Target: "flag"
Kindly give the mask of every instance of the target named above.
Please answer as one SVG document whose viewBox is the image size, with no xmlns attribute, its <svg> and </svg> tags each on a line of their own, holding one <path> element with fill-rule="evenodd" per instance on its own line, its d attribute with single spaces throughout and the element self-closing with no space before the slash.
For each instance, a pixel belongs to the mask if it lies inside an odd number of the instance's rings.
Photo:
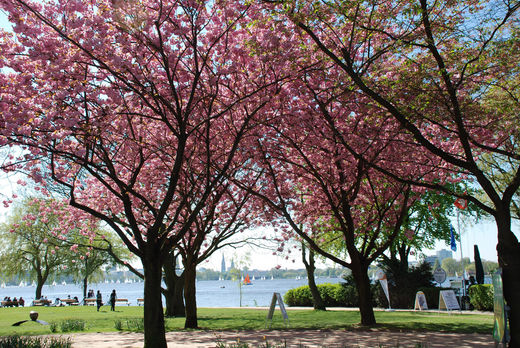
<svg viewBox="0 0 520 348">
<path fill-rule="evenodd" d="M 451 250 L 455 252 L 457 251 L 456 241 L 455 239 L 453 226 L 451 224 L 450 227 L 450 242 Z"/>
<path fill-rule="evenodd" d="M 387 277 L 385 273 L 381 270 L 379 270 L 376 274 L 376 278 L 378 279 L 388 301 L 389 305 L 389 309 L 391 308 L 390 304 L 390 300 L 389 293 Z"/>
<path fill-rule="evenodd" d="M 476 279 L 477 284 L 483 284 L 484 282 L 484 274 L 483 265 L 480 256 L 479 250 L 477 245 L 474 245 L 474 259 L 475 263 Z"/>
<path fill-rule="evenodd" d="M 467 200 L 466 200 L 462 198 L 458 198 L 454 201 L 454 205 L 458 208 L 462 210 L 466 209 L 468 204 Z"/>
</svg>

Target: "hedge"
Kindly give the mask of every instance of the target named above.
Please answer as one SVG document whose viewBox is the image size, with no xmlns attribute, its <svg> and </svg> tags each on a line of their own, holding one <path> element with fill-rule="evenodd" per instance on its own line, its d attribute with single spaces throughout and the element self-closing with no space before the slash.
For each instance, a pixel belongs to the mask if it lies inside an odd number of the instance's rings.
<svg viewBox="0 0 520 348">
<path fill-rule="evenodd" d="M 332 307 L 345 306 L 345 302 L 344 299 L 347 294 L 342 290 L 341 284 L 324 283 L 317 286 L 326 307 Z M 313 305 L 312 296 L 308 285 L 289 290 L 284 296 L 284 302 L 289 306 L 306 306 L 312 307 Z"/>
<path fill-rule="evenodd" d="M 482 284 L 480 285 L 473 285 L 469 287 L 469 291 L 470 301 L 471 305 L 477 310 L 488 311 L 493 311 L 493 301 L 494 293 L 492 284 Z"/>
<path fill-rule="evenodd" d="M 355 286 L 343 283 L 333 284 L 328 283 L 318 285 L 318 289 L 324 301 L 326 307 L 358 307 L 358 295 Z M 474 285 L 469 288 L 470 303 L 477 310 L 493 311 L 493 286 L 489 284 Z M 284 297 L 285 303 L 289 306 L 313 307 L 312 296 L 308 285 L 288 290 Z M 424 292 L 429 309 L 437 309 L 439 305 L 439 294 L 441 290 L 451 290 L 451 288 L 428 287 L 424 287 L 417 290 Z M 383 293 L 378 284 L 372 284 L 371 288 L 374 306 L 383 307 L 387 307 L 388 305 L 386 298 Z M 409 299 L 413 309 L 413 304 L 415 297 Z"/>
</svg>

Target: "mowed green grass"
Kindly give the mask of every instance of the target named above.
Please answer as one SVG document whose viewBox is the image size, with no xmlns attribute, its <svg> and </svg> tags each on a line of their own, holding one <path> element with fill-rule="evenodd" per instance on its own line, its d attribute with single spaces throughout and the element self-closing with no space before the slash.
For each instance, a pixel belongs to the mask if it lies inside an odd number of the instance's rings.
<svg viewBox="0 0 520 348">
<path fill-rule="evenodd" d="M 108 307 L 103 307 L 98 313 L 95 307 L 89 306 L 67 307 L 36 307 L 14 308 L 0 308 L 0 336 L 15 335 L 37 335 L 50 334 L 50 326 L 30 321 L 13 328 L 12 324 L 19 321 L 29 319 L 29 311 L 36 310 L 39 314 L 39 319 L 49 323 L 72 319 L 83 319 L 86 323 L 86 332 L 105 332 L 116 331 L 115 322 L 119 319 L 125 329 L 127 320 L 131 321 L 143 318 L 143 307 L 129 306 L 117 306 L 115 312 L 111 312 Z M 370 329 L 397 331 L 432 331 L 491 334 L 493 325 L 493 316 L 485 314 L 456 314 L 429 312 L 393 312 L 377 311 L 375 316 L 378 324 Z M 265 329 L 267 310 L 246 308 L 237 309 L 219 308 L 199 308 L 198 313 L 198 321 L 200 329 L 211 330 L 258 330 Z M 359 325 L 360 317 L 358 311 L 316 311 L 310 310 L 288 310 L 290 329 L 324 329 L 360 330 L 368 329 Z M 184 328 L 184 318 L 166 318 L 167 331 L 180 330 Z M 286 328 L 280 311 L 276 309 L 273 319 L 271 329 L 277 330 Z M 61 332 L 58 324 L 58 333 Z"/>
</svg>

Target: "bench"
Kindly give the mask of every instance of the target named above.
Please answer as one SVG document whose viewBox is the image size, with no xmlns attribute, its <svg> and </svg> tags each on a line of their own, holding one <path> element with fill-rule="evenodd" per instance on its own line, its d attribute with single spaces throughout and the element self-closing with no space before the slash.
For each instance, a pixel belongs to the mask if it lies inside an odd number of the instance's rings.
<svg viewBox="0 0 520 348">
<path fill-rule="evenodd" d="M 138 298 L 137 301 L 138 306 L 143 305 L 144 305 L 144 298 Z"/>
<path fill-rule="evenodd" d="M 39 299 L 41 300 L 33 300 L 32 305 L 33 306 L 50 306 L 52 302 L 51 300 Z"/>
<path fill-rule="evenodd" d="M 74 299 L 70 299 L 68 298 L 66 299 L 60 299 L 60 302 L 70 306 L 72 305 L 75 306 L 79 305 L 79 304 L 78 300 Z"/>
<path fill-rule="evenodd" d="M 84 302 L 84 305 L 89 305 L 93 306 L 96 305 L 96 299 L 94 298 L 85 298 L 83 302 Z"/>
<path fill-rule="evenodd" d="M 117 299 L 116 300 L 116 304 L 121 303 L 121 304 L 125 304 L 129 306 L 130 304 L 128 300 L 129 299 L 119 298 Z"/>
</svg>

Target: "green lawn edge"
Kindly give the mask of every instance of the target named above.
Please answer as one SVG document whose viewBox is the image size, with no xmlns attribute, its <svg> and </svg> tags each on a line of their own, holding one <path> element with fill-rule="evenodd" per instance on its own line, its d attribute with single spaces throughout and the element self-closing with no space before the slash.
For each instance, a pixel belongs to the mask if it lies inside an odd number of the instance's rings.
<svg viewBox="0 0 520 348">
<path fill-rule="evenodd" d="M 316 311 L 309 309 L 288 310 L 289 323 L 287 327 L 278 307 L 274 314 L 270 330 L 367 330 L 390 331 L 423 331 L 492 334 L 493 316 L 489 314 L 471 313 L 460 313 L 399 311 L 392 312 L 380 311 L 375 312 L 377 324 L 368 328 L 359 325 L 360 319 L 359 312 L 354 310 L 340 311 L 342 310 Z M 84 320 L 86 325 L 84 332 L 117 332 L 116 325 L 117 320 L 124 331 L 138 331 L 138 323 L 142 321 L 143 313 L 143 307 L 133 306 L 119 306 L 114 313 L 107 307 L 102 307 L 99 313 L 93 306 L 84 306 L 66 307 L 44 307 L 0 308 L 0 336 L 19 335 L 46 335 L 51 334 L 50 325 L 43 325 L 29 320 L 17 327 L 11 325 L 16 322 L 29 319 L 29 312 L 36 310 L 39 314 L 39 319 L 49 323 L 57 323 L 57 334 L 67 333 L 61 331 L 59 323 L 68 320 Z M 267 309 L 245 308 L 198 308 L 198 322 L 200 330 L 227 331 L 266 330 L 266 323 Z M 184 318 L 166 318 L 166 325 L 167 331 L 174 331 L 183 330 L 184 324 Z"/>
</svg>

